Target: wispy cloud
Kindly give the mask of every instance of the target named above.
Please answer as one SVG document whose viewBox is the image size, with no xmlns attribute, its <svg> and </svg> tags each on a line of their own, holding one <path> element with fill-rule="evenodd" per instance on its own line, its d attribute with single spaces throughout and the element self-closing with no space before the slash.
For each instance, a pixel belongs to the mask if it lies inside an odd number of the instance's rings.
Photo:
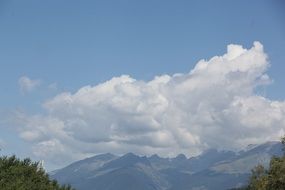
<svg viewBox="0 0 285 190">
<path fill-rule="evenodd" d="M 0 140 L 0 152 L 5 146 L 5 141 L 1 139 Z"/>
<path fill-rule="evenodd" d="M 33 79 L 35 80 L 28 78 L 30 77 L 24 76 L 23 76 L 19 78 L 18 82 L 21 93 L 25 93 L 33 91 L 34 89 L 40 86 L 41 82 L 39 79 Z"/>
<path fill-rule="evenodd" d="M 52 91 L 54 91 L 58 90 L 58 86 L 57 83 L 52 83 L 48 85 L 48 89 Z"/>
</svg>

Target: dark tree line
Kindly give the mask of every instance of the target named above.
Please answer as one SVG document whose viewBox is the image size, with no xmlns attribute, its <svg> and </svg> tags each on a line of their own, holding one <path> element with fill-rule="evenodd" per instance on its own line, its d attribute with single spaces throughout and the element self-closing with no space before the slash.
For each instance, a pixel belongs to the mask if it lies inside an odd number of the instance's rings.
<svg viewBox="0 0 285 190">
<path fill-rule="evenodd" d="M 9 157 L 5 156 L 0 157 L 0 189 L 3 190 L 74 190 L 68 185 L 59 185 L 56 180 L 51 180 L 45 170 L 41 167 L 39 162 L 33 162 L 29 159 L 20 160 L 14 156 Z"/>
</svg>

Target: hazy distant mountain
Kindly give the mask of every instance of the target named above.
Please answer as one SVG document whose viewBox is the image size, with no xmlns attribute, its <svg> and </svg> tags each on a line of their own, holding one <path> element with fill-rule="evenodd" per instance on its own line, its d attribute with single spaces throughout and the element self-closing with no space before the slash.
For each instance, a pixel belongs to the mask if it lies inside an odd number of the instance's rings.
<svg viewBox="0 0 285 190">
<path fill-rule="evenodd" d="M 230 188 L 240 186 L 246 183 L 252 168 L 258 164 L 262 164 L 268 166 L 270 159 L 273 155 L 279 156 L 282 155 L 282 148 L 280 143 L 276 142 L 269 142 L 264 144 L 251 146 L 244 150 L 237 153 L 230 151 L 219 151 L 212 149 L 205 152 L 199 156 L 187 159 L 185 155 L 181 154 L 174 158 L 162 158 L 157 155 L 153 155 L 149 157 L 141 157 L 131 153 L 125 155 L 120 157 L 110 154 L 105 154 L 99 155 L 76 162 L 62 169 L 52 172 L 51 176 L 62 183 L 68 183 L 80 190 L 192 190 L 221 190 Z"/>
</svg>

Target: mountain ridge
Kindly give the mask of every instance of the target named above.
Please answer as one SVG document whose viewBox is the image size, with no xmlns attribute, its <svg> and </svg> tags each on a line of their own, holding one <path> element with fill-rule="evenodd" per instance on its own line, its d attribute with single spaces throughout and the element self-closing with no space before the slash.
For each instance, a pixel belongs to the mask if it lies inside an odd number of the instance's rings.
<svg viewBox="0 0 285 190">
<path fill-rule="evenodd" d="M 50 176 L 62 183 L 68 183 L 79 190 L 118 190 L 122 189 L 127 190 L 139 189 L 146 190 L 192 190 L 200 189 L 207 190 L 221 190 L 244 185 L 247 181 L 249 175 L 252 168 L 258 164 L 261 164 L 267 167 L 272 156 L 282 156 L 282 145 L 278 142 L 268 142 L 263 144 L 252 147 L 247 150 L 242 150 L 238 152 L 228 151 L 220 151 L 212 149 L 206 151 L 198 156 L 188 158 L 184 155 L 180 154 L 173 158 L 164 158 L 155 154 L 151 156 L 139 156 L 132 153 L 128 153 L 122 156 L 117 156 L 109 153 L 98 155 L 75 162 L 61 169 L 54 171 Z"/>
</svg>

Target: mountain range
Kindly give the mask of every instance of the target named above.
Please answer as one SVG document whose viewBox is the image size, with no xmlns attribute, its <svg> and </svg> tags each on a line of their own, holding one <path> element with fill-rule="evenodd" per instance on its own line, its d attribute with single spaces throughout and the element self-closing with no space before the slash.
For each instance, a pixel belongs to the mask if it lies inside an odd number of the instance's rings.
<svg viewBox="0 0 285 190">
<path fill-rule="evenodd" d="M 149 157 L 136 155 L 131 152 L 122 156 L 117 156 L 109 153 L 99 155 L 75 162 L 61 169 L 51 172 L 50 176 L 63 184 L 70 184 L 78 190 L 224 190 L 236 187 L 244 186 L 248 181 L 252 168 L 257 165 L 261 164 L 268 168 L 270 160 L 272 156 L 282 156 L 282 144 L 278 142 L 268 142 L 260 145 L 250 146 L 246 149 L 238 152 L 228 151 L 220 151 L 213 149 L 208 150 L 196 157 L 187 158 L 182 153 L 174 158 L 162 158 L 157 155 L 153 155 Z"/>
</svg>

